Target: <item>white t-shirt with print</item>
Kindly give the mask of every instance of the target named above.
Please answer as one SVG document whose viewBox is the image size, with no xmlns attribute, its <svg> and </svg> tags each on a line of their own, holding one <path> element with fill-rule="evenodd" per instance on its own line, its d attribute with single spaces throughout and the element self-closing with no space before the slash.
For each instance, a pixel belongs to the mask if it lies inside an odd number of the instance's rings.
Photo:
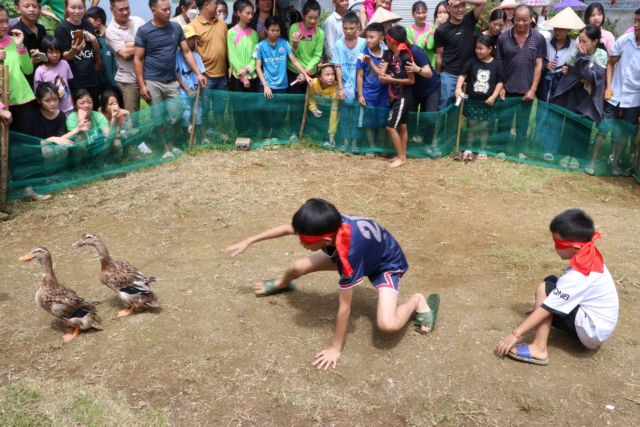
<svg viewBox="0 0 640 427">
<path fill-rule="evenodd" d="M 617 324 L 619 305 L 617 292 L 614 281 L 606 265 L 602 273 L 593 272 L 586 276 L 579 272 L 569 268 L 565 274 L 558 279 L 556 287 L 544 301 L 543 308 L 555 315 L 566 315 L 579 305 L 575 320 L 576 331 L 580 340 L 587 348 L 594 349 L 600 346 L 613 332 Z"/>
</svg>

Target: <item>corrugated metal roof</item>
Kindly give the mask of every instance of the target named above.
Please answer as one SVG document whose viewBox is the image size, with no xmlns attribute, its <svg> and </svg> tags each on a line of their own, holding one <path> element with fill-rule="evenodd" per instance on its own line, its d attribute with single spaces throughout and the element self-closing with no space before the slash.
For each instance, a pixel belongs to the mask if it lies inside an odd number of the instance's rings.
<svg viewBox="0 0 640 427">
<path fill-rule="evenodd" d="M 392 0 L 392 11 L 397 14 L 403 18 L 399 23 L 405 27 L 411 26 L 414 22 L 411 11 L 415 0 Z M 427 22 L 433 22 L 433 16 L 436 5 L 442 0 L 423 0 L 427 5 L 428 10 L 427 17 Z"/>
</svg>

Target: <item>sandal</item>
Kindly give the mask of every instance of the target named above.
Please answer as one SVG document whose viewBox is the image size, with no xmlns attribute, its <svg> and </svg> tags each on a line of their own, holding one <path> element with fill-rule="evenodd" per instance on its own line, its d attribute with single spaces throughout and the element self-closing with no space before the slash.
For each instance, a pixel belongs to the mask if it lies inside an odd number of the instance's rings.
<svg viewBox="0 0 640 427">
<path fill-rule="evenodd" d="M 478 155 L 477 153 L 476 159 L 481 160 L 487 160 L 488 158 L 487 154 L 483 153 L 479 153 Z"/>
<path fill-rule="evenodd" d="M 415 329 L 418 333 L 425 334 L 433 332 L 435 328 L 438 311 L 440 302 L 440 298 L 438 294 L 431 294 L 427 299 L 427 304 L 431 311 L 420 313 L 416 311 L 414 322 Z M 422 330 L 422 326 L 426 326 L 430 328 L 429 332 L 425 332 Z"/>
<path fill-rule="evenodd" d="M 291 281 L 288 286 L 284 288 L 280 288 L 275 285 L 275 279 L 269 279 L 262 282 L 264 289 L 264 293 L 260 294 L 256 294 L 256 297 L 263 297 L 270 296 L 286 292 L 292 291 L 296 289 L 296 285 Z"/>
<path fill-rule="evenodd" d="M 463 160 L 463 154 L 459 151 L 457 151 L 454 155 L 453 160 L 455 161 L 459 161 Z"/>
<path fill-rule="evenodd" d="M 467 150 L 465 151 L 464 152 L 462 158 L 465 163 L 468 162 L 475 160 L 476 157 L 472 151 L 468 150 Z"/>
</svg>

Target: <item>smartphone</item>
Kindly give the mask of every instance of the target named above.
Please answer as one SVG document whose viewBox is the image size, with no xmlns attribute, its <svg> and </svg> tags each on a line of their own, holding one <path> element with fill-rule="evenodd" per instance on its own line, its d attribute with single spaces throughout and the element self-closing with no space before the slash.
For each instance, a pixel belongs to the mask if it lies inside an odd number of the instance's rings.
<svg viewBox="0 0 640 427">
<path fill-rule="evenodd" d="M 79 42 L 83 40 L 84 39 L 84 35 L 83 30 L 74 30 L 72 33 L 74 42 Z"/>
</svg>

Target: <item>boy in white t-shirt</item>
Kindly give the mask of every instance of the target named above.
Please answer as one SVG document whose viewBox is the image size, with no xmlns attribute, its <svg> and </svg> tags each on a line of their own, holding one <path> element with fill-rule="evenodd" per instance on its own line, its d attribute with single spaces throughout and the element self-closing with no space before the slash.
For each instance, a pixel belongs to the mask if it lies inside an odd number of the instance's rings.
<svg viewBox="0 0 640 427">
<path fill-rule="evenodd" d="M 536 289 L 534 309 L 522 323 L 499 341 L 495 351 L 498 356 L 507 356 L 513 359 L 533 364 L 548 365 L 547 339 L 552 326 L 577 338 L 586 347 L 590 349 L 598 348 L 613 332 L 617 324 L 619 304 L 617 292 L 613 278 L 605 265 L 601 254 L 593 242 L 600 237 L 600 233 L 595 230 L 593 220 L 581 209 L 569 209 L 556 216 L 549 225 L 557 254 L 563 259 L 571 261 L 571 267 L 559 278 L 550 275 Z M 516 345 L 519 339 L 531 328 L 535 328 L 535 337 L 532 343 Z"/>
</svg>

